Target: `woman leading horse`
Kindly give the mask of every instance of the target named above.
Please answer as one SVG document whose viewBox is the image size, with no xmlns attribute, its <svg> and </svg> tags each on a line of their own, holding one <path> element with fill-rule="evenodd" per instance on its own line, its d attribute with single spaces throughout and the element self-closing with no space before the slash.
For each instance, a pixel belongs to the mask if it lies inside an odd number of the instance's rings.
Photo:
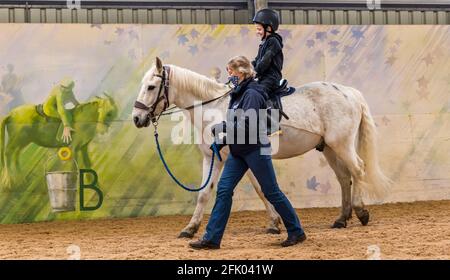
<svg viewBox="0 0 450 280">
<path fill-rule="evenodd" d="M 227 131 L 234 130 L 234 139 L 224 137 L 220 148 L 229 143 L 230 153 L 225 163 L 223 172 L 218 184 L 216 201 L 204 235 L 200 240 L 189 243 L 190 247 L 197 249 L 219 249 L 220 245 L 231 210 L 233 191 L 246 172 L 250 169 L 259 183 L 266 199 L 272 204 L 280 216 L 288 232 L 288 238 L 280 244 L 285 247 L 294 245 L 305 240 L 306 236 L 302 228 L 298 217 L 293 207 L 278 185 L 270 153 L 264 150 L 270 143 L 262 144 L 259 139 L 252 145 L 250 139 L 250 122 L 259 118 L 249 119 L 247 112 L 253 110 L 257 116 L 260 109 L 264 109 L 268 97 L 263 87 L 254 80 L 255 72 L 249 60 L 244 55 L 230 59 L 227 66 L 228 72 L 236 84 L 229 103 L 228 110 L 236 111 L 240 109 L 244 111 L 241 117 L 231 118 L 236 120 L 231 124 L 227 123 L 223 124 Z M 240 145 L 237 139 L 239 135 L 244 135 L 244 143 Z M 267 132 L 258 128 L 257 130 L 263 137 Z"/>
</svg>

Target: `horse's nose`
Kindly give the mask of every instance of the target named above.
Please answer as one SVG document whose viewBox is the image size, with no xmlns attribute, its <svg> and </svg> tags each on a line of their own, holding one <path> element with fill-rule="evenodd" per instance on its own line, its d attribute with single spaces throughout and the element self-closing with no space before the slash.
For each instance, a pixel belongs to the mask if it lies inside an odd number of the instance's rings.
<svg viewBox="0 0 450 280">
<path fill-rule="evenodd" d="M 136 116 L 132 119 L 134 120 L 134 124 L 137 126 L 139 122 L 139 118 L 140 117 Z"/>
</svg>

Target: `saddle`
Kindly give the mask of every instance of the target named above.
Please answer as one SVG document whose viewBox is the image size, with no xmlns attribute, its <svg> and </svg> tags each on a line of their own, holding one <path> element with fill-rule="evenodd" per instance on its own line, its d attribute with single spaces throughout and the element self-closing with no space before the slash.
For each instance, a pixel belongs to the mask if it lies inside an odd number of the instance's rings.
<svg viewBox="0 0 450 280">
<path fill-rule="evenodd" d="M 282 107 L 283 109 L 281 98 L 292 94 L 295 92 L 295 88 L 293 87 L 288 86 L 287 80 L 283 78 L 280 82 L 280 86 L 276 91 L 269 94 L 269 98 L 266 104 L 269 111 L 269 113 L 271 109 L 276 109 L 280 110 L 280 116 L 279 118 L 280 122 L 283 115 L 286 119 L 290 118 L 283 112 Z"/>
<path fill-rule="evenodd" d="M 47 116 L 44 111 L 43 108 L 43 104 L 37 104 L 39 105 L 35 105 L 35 109 L 38 114 L 43 117 L 47 120 L 51 118 L 52 117 Z"/>
<path fill-rule="evenodd" d="M 294 87 L 288 86 L 288 83 L 286 79 L 282 79 L 280 82 L 280 86 L 278 90 L 275 93 L 275 95 L 279 95 L 281 97 L 287 96 L 295 92 L 296 89 Z"/>
<path fill-rule="evenodd" d="M 43 104 L 37 104 L 36 106 L 35 104 L 35 109 L 38 114 L 46 120 L 46 122 L 56 123 L 60 123 L 56 134 L 57 135 L 56 139 L 60 142 L 59 137 L 62 135 L 64 126 L 63 125 L 60 119 L 49 116 L 45 113 L 43 108 Z"/>
<path fill-rule="evenodd" d="M 284 116 L 288 120 L 289 118 L 285 112 L 283 111 L 283 107 L 281 98 L 293 94 L 296 88 L 288 86 L 288 83 L 286 79 L 282 79 L 280 82 L 280 87 L 276 91 L 269 94 L 269 98 L 266 102 L 267 111 L 268 115 L 267 120 L 267 135 L 271 135 L 278 131 L 280 131 L 279 124 Z M 278 115 L 278 120 L 272 119 L 276 117 L 272 117 L 274 110 L 278 110 L 279 114 Z"/>
<path fill-rule="evenodd" d="M 286 78 L 280 81 L 280 88 L 275 92 L 270 94 L 269 98 L 266 102 L 268 114 L 267 121 L 267 135 L 272 136 L 272 135 L 281 134 L 282 132 L 280 128 L 280 123 L 283 116 L 289 121 L 289 118 L 283 110 L 281 98 L 293 94 L 296 88 L 288 86 Z M 323 137 L 322 137 L 319 144 L 314 148 L 322 153 L 326 144 Z M 278 122 L 272 118 L 272 111 L 277 108 L 279 111 L 278 118 Z"/>
</svg>

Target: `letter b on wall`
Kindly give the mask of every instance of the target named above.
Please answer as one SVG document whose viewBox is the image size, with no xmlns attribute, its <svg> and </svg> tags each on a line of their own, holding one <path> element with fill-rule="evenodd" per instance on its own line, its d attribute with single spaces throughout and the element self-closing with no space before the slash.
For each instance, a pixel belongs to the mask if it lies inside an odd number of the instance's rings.
<svg viewBox="0 0 450 280">
<path fill-rule="evenodd" d="M 101 190 L 97 187 L 98 178 L 97 174 L 94 170 L 90 169 L 80 169 L 80 211 L 92 211 L 98 209 L 102 205 L 103 199 L 103 194 Z M 85 189 L 90 189 L 96 192 L 98 196 L 98 201 L 96 205 L 94 206 L 85 206 L 84 199 L 84 193 Z M 86 176 L 87 174 L 91 174 L 93 178 L 92 182 L 88 184 L 86 182 L 85 174 Z"/>
</svg>

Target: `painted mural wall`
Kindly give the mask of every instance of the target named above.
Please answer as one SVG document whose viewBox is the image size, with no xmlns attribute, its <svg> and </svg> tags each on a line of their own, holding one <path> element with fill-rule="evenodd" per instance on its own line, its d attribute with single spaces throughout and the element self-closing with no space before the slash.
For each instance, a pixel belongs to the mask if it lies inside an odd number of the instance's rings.
<svg viewBox="0 0 450 280">
<path fill-rule="evenodd" d="M 192 214 L 197 196 L 177 187 L 165 172 L 156 152 L 152 128 L 137 130 L 131 120 L 131 111 L 139 89 L 141 78 L 157 56 L 165 63 L 175 64 L 209 76 L 219 70 L 218 79 L 226 82 L 225 63 L 231 57 L 237 55 L 255 56 L 259 42 L 251 25 L 124 25 L 0 24 L 0 117 L 2 121 L 2 179 L 0 187 L 0 223 L 116 217 L 131 217 L 147 215 Z M 284 25 L 279 32 L 284 38 L 285 60 L 283 74 L 295 86 L 318 80 L 335 82 L 351 86 L 361 91 L 368 102 L 378 127 L 379 155 L 383 171 L 396 182 L 386 202 L 450 199 L 450 26 L 318 26 Z M 280 185 L 296 208 L 340 206 L 340 188 L 334 174 L 321 153 L 312 151 L 300 157 L 275 162 Z M 57 155 L 58 147 L 65 146 L 60 116 L 66 113 L 63 121 L 71 123 L 75 130 L 70 132 L 70 146 L 79 167 L 94 171 L 98 178 L 96 185 L 104 196 L 100 208 L 90 211 L 81 211 L 78 201 L 75 211 L 56 213 L 52 211 L 45 174 L 51 170 L 73 170 L 73 160 L 61 163 Z M 171 167 L 184 182 L 197 186 L 201 179 L 201 156 L 195 145 L 173 145 L 170 141 L 170 128 L 175 124 L 167 118 L 162 121 L 159 131 L 164 152 Z M 233 211 L 263 209 L 263 205 L 248 182 L 243 180 L 235 193 Z M 98 205 L 98 194 L 94 188 L 83 190 L 86 208 Z M 57 108 L 60 101 L 67 101 L 62 113 Z M 94 180 L 94 176 L 87 174 L 86 182 Z"/>
</svg>

